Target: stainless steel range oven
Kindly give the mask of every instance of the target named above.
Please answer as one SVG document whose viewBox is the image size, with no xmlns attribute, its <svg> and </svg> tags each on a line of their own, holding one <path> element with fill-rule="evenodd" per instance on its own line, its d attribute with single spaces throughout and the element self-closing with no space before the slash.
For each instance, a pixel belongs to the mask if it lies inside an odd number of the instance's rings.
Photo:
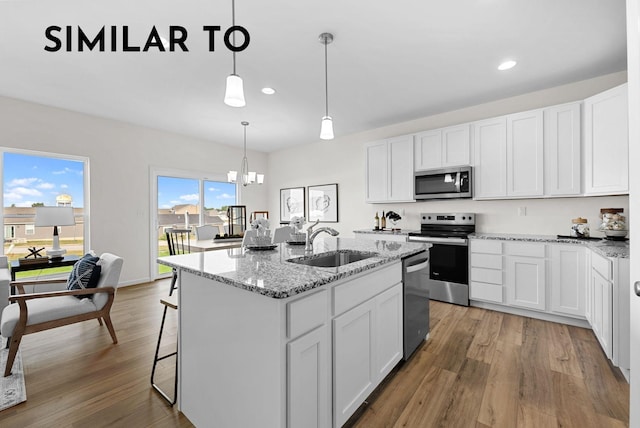
<svg viewBox="0 0 640 428">
<path fill-rule="evenodd" d="M 430 270 L 428 279 L 426 279 L 430 299 L 468 306 L 469 302 L 468 269 L 468 234 L 475 232 L 475 213 L 422 213 L 421 218 L 421 228 L 420 232 L 409 233 L 408 240 L 412 242 L 422 242 L 431 243 L 430 254 Z"/>
</svg>

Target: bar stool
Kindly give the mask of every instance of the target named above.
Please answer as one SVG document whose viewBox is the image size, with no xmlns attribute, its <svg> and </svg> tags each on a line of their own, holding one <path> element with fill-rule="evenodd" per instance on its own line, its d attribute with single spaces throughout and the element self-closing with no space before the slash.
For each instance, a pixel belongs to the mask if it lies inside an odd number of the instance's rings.
<svg viewBox="0 0 640 428">
<path fill-rule="evenodd" d="M 178 374 L 178 366 L 177 362 L 178 354 L 178 345 L 176 342 L 176 351 L 161 356 L 159 355 L 161 342 L 167 313 L 168 309 L 178 310 L 178 305 L 177 296 L 172 294 L 177 287 L 177 271 L 174 267 L 172 271 L 172 278 L 168 297 L 161 298 L 160 303 L 164 306 L 162 319 L 155 352 L 151 376 L 151 385 L 163 398 L 173 406 L 177 400 Z M 158 362 L 172 356 L 176 357 L 174 380 L 174 392 L 172 398 L 157 385 L 154 378 Z M 166 230 L 166 237 L 170 255 L 186 254 L 190 253 L 190 239 L 191 229 L 177 229 L 173 228 Z"/>
<path fill-rule="evenodd" d="M 170 308 L 176 310 L 178 309 L 178 305 L 177 296 L 172 295 L 160 299 L 161 304 L 164 305 L 163 315 L 155 353 L 151 377 L 151 386 L 172 406 L 176 403 L 177 399 L 178 377 L 178 365 L 177 363 L 178 345 L 176 342 L 176 351 L 160 356 L 159 355 L 160 347 L 167 311 Z M 162 360 L 176 355 L 175 373 L 174 376 L 174 387 L 173 398 L 171 398 L 156 384 L 154 379 L 157 363 Z"/>
</svg>

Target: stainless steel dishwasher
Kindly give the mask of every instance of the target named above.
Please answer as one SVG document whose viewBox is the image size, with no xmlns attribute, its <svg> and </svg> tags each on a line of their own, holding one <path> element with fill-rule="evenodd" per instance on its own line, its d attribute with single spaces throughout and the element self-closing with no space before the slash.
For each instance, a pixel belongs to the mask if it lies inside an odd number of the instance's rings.
<svg viewBox="0 0 640 428">
<path fill-rule="evenodd" d="M 403 259 L 403 283 L 404 317 L 403 323 L 404 337 L 404 345 L 403 360 L 408 360 L 409 358 L 426 338 L 429 332 L 429 291 L 428 287 L 429 273 L 429 250 L 425 251 Z"/>
</svg>

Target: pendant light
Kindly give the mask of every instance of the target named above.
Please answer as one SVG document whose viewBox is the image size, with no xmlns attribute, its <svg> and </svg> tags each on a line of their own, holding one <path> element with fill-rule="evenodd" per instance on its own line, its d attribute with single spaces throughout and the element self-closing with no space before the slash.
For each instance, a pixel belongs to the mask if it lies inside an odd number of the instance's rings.
<svg viewBox="0 0 640 428">
<path fill-rule="evenodd" d="M 332 118 L 329 116 L 328 109 L 328 79 L 327 56 L 327 45 L 333 42 L 333 35 L 330 33 L 322 33 L 319 37 L 320 43 L 324 44 L 325 58 L 325 115 L 322 119 L 320 135 L 320 138 L 326 140 L 330 140 L 334 138 Z"/>
<path fill-rule="evenodd" d="M 253 171 L 249 171 L 248 160 L 246 154 L 246 128 L 249 124 L 249 122 L 243 121 L 241 123 L 244 128 L 244 152 L 243 157 L 241 162 L 240 175 L 240 183 L 245 187 L 250 184 L 256 183 L 259 184 L 263 184 L 264 180 L 264 174 L 259 174 Z M 227 173 L 228 181 L 234 183 L 238 180 L 238 171 L 230 171 Z"/>
<path fill-rule="evenodd" d="M 244 107 L 246 104 L 244 96 L 243 83 L 242 78 L 236 74 L 236 52 L 232 51 L 233 59 L 233 73 L 226 78 L 226 87 L 224 103 L 232 107 Z M 232 0 L 232 27 L 235 27 L 235 0 Z M 235 30 L 232 34 L 233 45 L 236 46 L 235 41 Z"/>
</svg>

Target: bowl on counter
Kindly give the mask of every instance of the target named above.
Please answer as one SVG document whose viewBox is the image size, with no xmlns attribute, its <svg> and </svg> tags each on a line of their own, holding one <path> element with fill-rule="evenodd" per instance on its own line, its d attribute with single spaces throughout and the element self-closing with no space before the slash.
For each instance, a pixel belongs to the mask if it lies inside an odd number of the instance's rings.
<svg viewBox="0 0 640 428">
<path fill-rule="evenodd" d="M 605 229 L 603 231 L 606 237 L 612 239 L 624 239 L 628 233 L 628 230 L 615 230 Z"/>
</svg>

